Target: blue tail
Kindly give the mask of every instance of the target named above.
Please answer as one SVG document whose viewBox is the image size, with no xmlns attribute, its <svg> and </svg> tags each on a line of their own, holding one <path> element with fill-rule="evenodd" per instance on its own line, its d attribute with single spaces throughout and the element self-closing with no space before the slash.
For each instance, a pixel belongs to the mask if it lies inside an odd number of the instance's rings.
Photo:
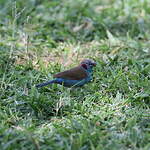
<svg viewBox="0 0 150 150">
<path fill-rule="evenodd" d="M 49 85 L 50 84 L 56 83 L 55 78 L 54 80 L 50 80 L 50 81 L 44 83 L 38 84 L 35 86 L 38 88 Z"/>
</svg>

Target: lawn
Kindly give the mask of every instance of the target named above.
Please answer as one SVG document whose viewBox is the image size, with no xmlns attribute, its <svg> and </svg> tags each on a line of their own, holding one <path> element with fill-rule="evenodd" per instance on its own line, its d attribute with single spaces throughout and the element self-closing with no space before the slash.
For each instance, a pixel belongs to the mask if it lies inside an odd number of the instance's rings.
<svg viewBox="0 0 150 150">
<path fill-rule="evenodd" d="M 42 0 L 30 0 L 26 1 L 18 0 L 0 0 L 0 150 L 150 150 L 150 0 Z M 70 68 L 79 64 L 84 58 L 89 58 L 96 61 L 97 65 L 94 69 L 93 81 L 80 88 L 66 88 L 60 85 L 53 84 L 39 89 L 35 88 L 36 84 L 47 81 L 53 78 L 53 74 Z"/>
</svg>

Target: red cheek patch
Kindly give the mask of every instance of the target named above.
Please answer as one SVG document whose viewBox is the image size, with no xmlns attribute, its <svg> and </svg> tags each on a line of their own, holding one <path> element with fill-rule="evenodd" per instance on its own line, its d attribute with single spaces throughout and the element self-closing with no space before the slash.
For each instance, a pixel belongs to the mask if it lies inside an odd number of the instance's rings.
<svg viewBox="0 0 150 150">
<path fill-rule="evenodd" d="M 86 64 L 82 64 L 82 67 L 85 69 L 87 69 L 87 65 Z"/>
</svg>

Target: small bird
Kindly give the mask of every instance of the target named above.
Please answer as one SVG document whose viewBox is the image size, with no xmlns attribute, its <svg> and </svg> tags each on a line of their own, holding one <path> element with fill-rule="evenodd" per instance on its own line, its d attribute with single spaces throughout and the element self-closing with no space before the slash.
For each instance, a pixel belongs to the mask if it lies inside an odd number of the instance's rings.
<svg viewBox="0 0 150 150">
<path fill-rule="evenodd" d="M 58 73 L 53 76 L 54 78 L 54 79 L 47 82 L 36 85 L 37 88 L 49 85 L 49 84 L 53 84 L 54 83 L 62 85 L 66 87 L 78 87 L 82 86 L 92 80 L 92 74 L 93 70 L 92 70 L 95 65 L 96 67 L 96 62 L 93 62 L 95 61 L 88 59 L 86 59 L 82 61 L 78 66 L 66 71 Z"/>
</svg>

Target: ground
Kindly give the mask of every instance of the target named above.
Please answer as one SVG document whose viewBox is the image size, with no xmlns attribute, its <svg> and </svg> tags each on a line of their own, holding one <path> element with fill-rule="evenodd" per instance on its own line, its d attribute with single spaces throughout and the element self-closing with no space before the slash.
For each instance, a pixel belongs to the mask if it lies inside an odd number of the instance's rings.
<svg viewBox="0 0 150 150">
<path fill-rule="evenodd" d="M 150 150 L 150 35 L 150 0 L 91 0 L 50 0 L 31 0 L 25 1 L 19 0 L 15 1 L 5 0 L 1 0 L 0 5 L 0 105 L 0 149 L 3 150 L 72 150 Z M 34 88 L 36 84 L 52 79 L 53 74 L 70 68 L 77 65 L 83 58 L 90 58 L 96 61 L 97 65 L 94 70 L 93 81 L 80 88 L 72 89 L 63 87 L 59 85 L 52 85 L 38 89 Z"/>
</svg>

